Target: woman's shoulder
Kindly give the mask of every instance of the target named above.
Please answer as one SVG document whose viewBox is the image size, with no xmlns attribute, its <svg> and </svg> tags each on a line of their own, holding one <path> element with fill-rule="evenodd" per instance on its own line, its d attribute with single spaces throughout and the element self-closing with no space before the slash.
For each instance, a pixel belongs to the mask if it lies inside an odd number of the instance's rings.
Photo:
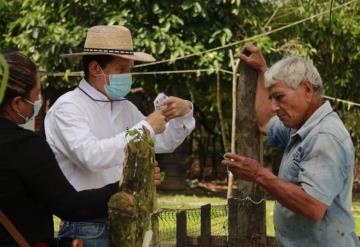
<svg viewBox="0 0 360 247">
<path fill-rule="evenodd" d="M 38 134 L 33 131 L 26 129 L 18 129 L 17 133 L 13 135 L 13 142 L 16 146 L 16 151 L 24 154 L 29 150 L 36 150 L 36 152 L 44 152 L 45 150 L 50 148 L 44 137 Z"/>
</svg>

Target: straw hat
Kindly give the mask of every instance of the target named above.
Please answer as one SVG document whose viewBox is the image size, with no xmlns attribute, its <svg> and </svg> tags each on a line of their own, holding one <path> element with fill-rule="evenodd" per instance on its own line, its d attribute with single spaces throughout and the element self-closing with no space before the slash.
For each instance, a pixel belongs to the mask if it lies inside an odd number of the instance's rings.
<svg viewBox="0 0 360 247">
<path fill-rule="evenodd" d="M 94 26 L 88 29 L 83 52 L 64 54 L 61 56 L 68 57 L 80 56 L 89 55 L 109 55 L 121 57 L 127 59 L 146 62 L 151 62 L 156 60 L 152 55 L 142 52 L 133 52 L 133 46 L 132 37 L 130 32 L 127 28 L 123 26 L 116 25 L 114 26 Z"/>
</svg>

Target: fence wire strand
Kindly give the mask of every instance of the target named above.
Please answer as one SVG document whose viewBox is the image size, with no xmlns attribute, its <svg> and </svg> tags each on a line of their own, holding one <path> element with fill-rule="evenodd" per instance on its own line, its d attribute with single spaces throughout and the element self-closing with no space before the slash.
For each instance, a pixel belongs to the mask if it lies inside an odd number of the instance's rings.
<svg viewBox="0 0 360 247">
<path fill-rule="evenodd" d="M 187 236 L 196 237 L 200 237 L 201 233 L 201 208 L 187 209 L 170 209 L 162 208 L 153 213 L 152 218 L 158 220 L 159 230 L 159 240 L 157 243 L 153 243 L 153 246 L 170 247 L 176 246 L 176 215 L 181 211 L 186 211 L 187 232 Z M 216 237 L 217 236 L 228 236 L 228 205 L 217 205 L 211 207 L 210 215 L 211 219 L 211 235 Z"/>
</svg>

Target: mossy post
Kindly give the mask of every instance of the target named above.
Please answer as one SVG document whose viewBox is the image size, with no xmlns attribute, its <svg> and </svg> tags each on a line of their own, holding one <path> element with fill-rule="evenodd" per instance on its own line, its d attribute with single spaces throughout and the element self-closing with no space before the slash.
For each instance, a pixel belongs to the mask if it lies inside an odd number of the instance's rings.
<svg viewBox="0 0 360 247">
<path fill-rule="evenodd" d="M 127 145 L 125 151 L 125 160 L 124 165 L 123 178 L 118 192 L 111 197 L 108 203 L 108 218 L 110 230 L 110 247 L 135 247 L 142 246 L 144 236 L 146 231 L 151 229 L 151 215 L 155 208 L 156 194 L 156 189 L 154 181 L 155 156 L 154 143 L 150 136 L 149 131 L 145 128 L 137 130 L 130 130 L 127 134 L 130 140 Z"/>
</svg>

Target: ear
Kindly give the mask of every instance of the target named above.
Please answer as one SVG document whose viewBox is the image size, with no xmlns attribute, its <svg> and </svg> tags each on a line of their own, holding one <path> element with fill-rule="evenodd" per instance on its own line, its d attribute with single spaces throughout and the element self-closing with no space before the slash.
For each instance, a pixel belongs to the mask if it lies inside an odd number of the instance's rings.
<svg viewBox="0 0 360 247">
<path fill-rule="evenodd" d="M 304 93 L 305 96 L 307 101 L 310 102 L 312 99 L 314 92 L 314 90 L 312 84 L 309 80 L 305 80 L 301 82 L 301 86 L 303 87 Z"/>
<path fill-rule="evenodd" d="M 92 77 L 96 77 L 100 75 L 98 74 L 102 74 L 102 72 L 100 68 L 100 65 L 94 60 L 90 62 L 88 66 L 89 76 Z"/>
<path fill-rule="evenodd" d="M 17 96 L 13 98 L 10 102 L 10 106 L 12 110 L 19 112 L 21 112 L 21 110 L 20 110 L 22 106 L 23 102 L 24 103 L 22 98 L 21 96 Z"/>
</svg>

